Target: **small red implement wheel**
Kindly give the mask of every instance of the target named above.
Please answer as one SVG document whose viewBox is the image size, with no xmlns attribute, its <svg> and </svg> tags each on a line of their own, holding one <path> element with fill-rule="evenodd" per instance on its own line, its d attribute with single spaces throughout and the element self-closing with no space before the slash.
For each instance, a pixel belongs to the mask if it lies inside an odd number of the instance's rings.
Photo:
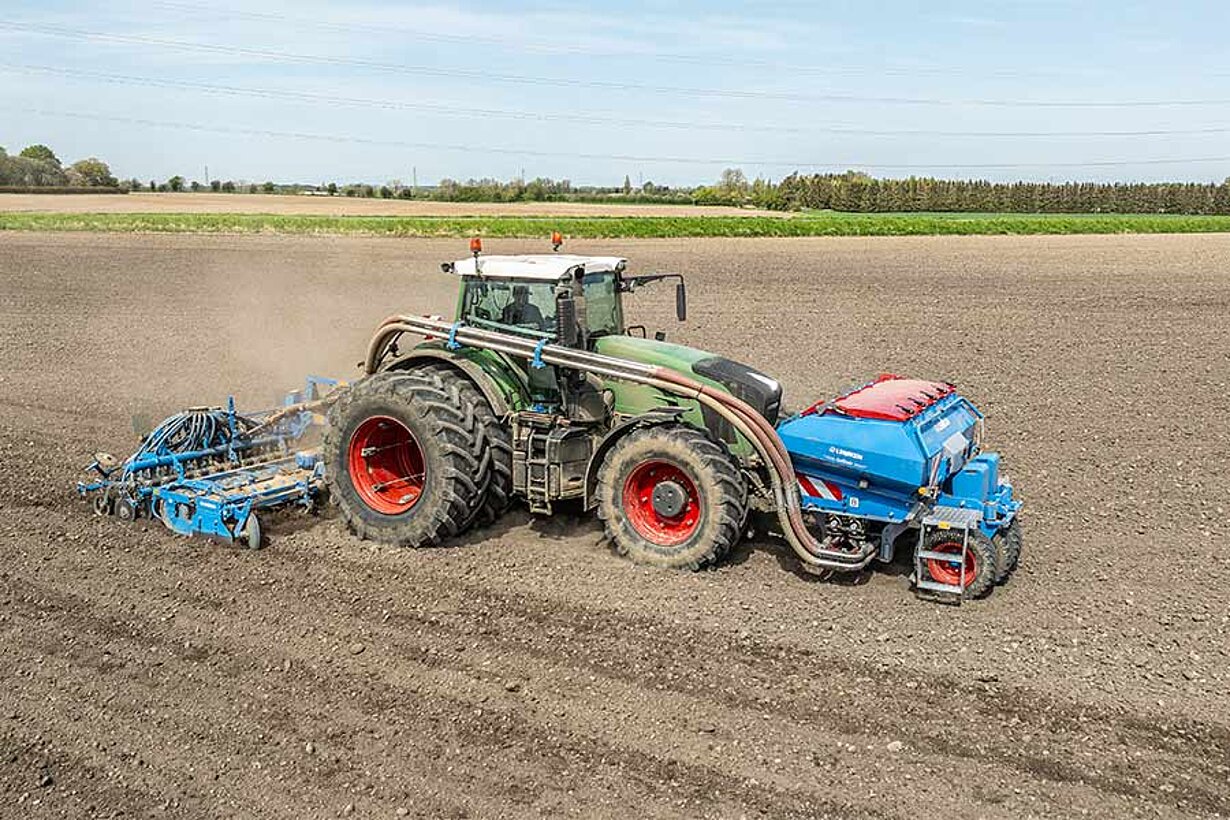
<svg viewBox="0 0 1230 820">
<path fill-rule="evenodd" d="M 360 424 L 351 436 L 348 448 L 348 469 L 355 489 L 363 502 L 373 510 L 385 515 L 400 515 L 413 507 L 421 497 L 425 481 L 424 462 L 422 450 L 417 440 L 406 425 L 389 416 L 373 416 Z"/>
<path fill-rule="evenodd" d="M 960 555 L 962 551 L 962 543 L 961 538 L 954 540 L 944 541 L 930 548 L 934 552 L 950 553 L 955 557 L 950 561 L 930 558 L 926 560 L 927 571 L 936 582 L 951 585 L 957 585 L 961 583 L 961 576 Z M 964 588 L 968 588 L 977 576 L 977 559 L 973 551 L 966 553 L 965 566 Z"/>
<path fill-rule="evenodd" d="M 997 547 L 991 540 L 979 531 L 971 530 L 968 537 L 963 594 L 964 598 L 978 598 L 987 594 L 994 584 L 997 563 Z M 951 560 L 932 558 L 924 559 L 923 566 L 932 581 L 955 587 L 961 583 L 961 557 L 963 537 L 962 531 L 946 530 L 935 530 L 926 538 L 925 547 L 928 551 L 953 555 Z"/>
<path fill-rule="evenodd" d="M 642 463 L 629 474 L 623 490 L 624 511 L 632 525 L 641 536 L 654 543 L 663 546 L 673 546 L 683 543 L 691 537 L 699 525 L 701 514 L 699 495 L 694 481 L 679 466 L 663 460 L 650 460 Z"/>
</svg>

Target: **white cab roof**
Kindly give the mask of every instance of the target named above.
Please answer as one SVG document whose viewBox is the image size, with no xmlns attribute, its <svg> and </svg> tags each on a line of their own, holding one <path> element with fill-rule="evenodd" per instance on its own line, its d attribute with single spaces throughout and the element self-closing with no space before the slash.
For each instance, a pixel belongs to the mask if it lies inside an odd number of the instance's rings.
<svg viewBox="0 0 1230 820">
<path fill-rule="evenodd" d="M 626 260 L 618 257 L 600 257 L 560 254 L 505 256 L 479 256 L 479 271 L 483 277 L 525 279 L 556 281 L 571 275 L 572 270 L 582 265 L 587 273 L 596 273 L 620 270 L 626 265 Z M 451 273 L 463 276 L 475 276 L 475 258 L 470 257 L 453 262 Z"/>
</svg>

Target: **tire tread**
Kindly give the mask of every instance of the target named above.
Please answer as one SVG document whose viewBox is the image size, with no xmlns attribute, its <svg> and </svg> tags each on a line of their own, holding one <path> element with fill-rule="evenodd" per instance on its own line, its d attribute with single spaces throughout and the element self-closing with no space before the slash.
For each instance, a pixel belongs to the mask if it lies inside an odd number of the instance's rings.
<svg viewBox="0 0 1230 820">
<path fill-rule="evenodd" d="M 644 540 L 629 524 L 616 503 L 616 485 L 625 478 L 616 472 L 624 451 L 646 441 L 659 440 L 665 447 L 693 453 L 699 465 L 716 489 L 716 498 L 711 499 L 706 514 L 715 518 L 711 537 L 695 552 L 668 566 L 696 571 L 720 562 L 740 540 L 747 515 L 748 487 L 740 470 L 725 444 L 712 438 L 706 431 L 686 425 L 671 424 L 643 427 L 632 431 L 622 438 L 608 453 L 599 471 L 597 491 L 599 517 L 603 522 L 607 537 L 619 555 L 640 558 L 638 547 Z"/>
<path fill-rule="evenodd" d="M 465 530 L 481 505 L 490 470 L 484 467 L 475 430 L 477 416 L 464 395 L 439 374 L 414 370 L 378 373 L 358 381 L 331 407 L 322 445 L 326 460 L 326 480 L 332 498 L 352 531 L 360 538 L 413 547 L 434 545 Z M 438 498 L 425 497 L 426 507 L 386 523 L 374 517 L 364 504 L 346 492 L 344 470 L 346 442 L 341 441 L 341 434 L 357 404 L 372 401 L 394 407 L 412 407 L 429 434 L 440 458 L 440 481 L 431 488 Z"/>
</svg>

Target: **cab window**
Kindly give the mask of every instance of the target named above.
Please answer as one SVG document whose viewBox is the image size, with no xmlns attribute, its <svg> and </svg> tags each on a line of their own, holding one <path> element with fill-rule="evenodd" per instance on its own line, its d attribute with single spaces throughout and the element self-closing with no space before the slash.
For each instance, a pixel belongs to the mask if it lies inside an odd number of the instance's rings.
<svg viewBox="0 0 1230 820">
<path fill-rule="evenodd" d="M 554 283 L 550 282 L 469 279 L 466 283 L 463 295 L 463 319 L 477 325 L 496 326 L 502 329 L 511 329 L 535 336 L 553 336 L 556 329 Z"/>
<path fill-rule="evenodd" d="M 621 313 L 616 274 L 609 272 L 585 274 L 583 281 L 586 311 L 586 322 L 591 336 L 623 334 L 623 318 Z"/>
</svg>

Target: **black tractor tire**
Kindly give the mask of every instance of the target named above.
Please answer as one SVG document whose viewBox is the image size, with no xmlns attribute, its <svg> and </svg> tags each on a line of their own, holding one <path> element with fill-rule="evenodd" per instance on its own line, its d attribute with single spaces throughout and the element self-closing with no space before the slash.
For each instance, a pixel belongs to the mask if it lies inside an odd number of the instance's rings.
<svg viewBox="0 0 1230 820">
<path fill-rule="evenodd" d="M 432 545 L 461 533 L 474 518 L 483 498 L 482 490 L 489 482 L 488 470 L 479 455 L 480 421 L 472 405 L 453 383 L 459 376 L 448 379 L 437 373 L 410 371 L 377 373 L 352 385 L 330 409 L 322 445 L 329 496 L 348 525 L 361 538 L 391 545 L 418 547 Z M 370 498 L 374 478 L 350 475 L 351 443 L 373 422 L 380 424 L 382 419 L 408 433 L 422 466 L 417 497 L 407 509 L 380 510 L 364 499 L 364 486 Z"/>
<path fill-rule="evenodd" d="M 1002 570 L 995 583 L 1002 583 L 1008 579 L 1018 566 L 1023 546 L 1023 537 L 1019 519 L 1014 519 L 1008 526 L 1003 528 L 997 533 L 996 540 L 1000 549 Z"/>
<path fill-rule="evenodd" d="M 475 509 L 471 520 L 464 523 L 463 528 L 488 526 L 500 518 L 509 508 L 513 499 L 512 465 L 513 452 L 510 427 L 495 414 L 488 400 L 468 378 L 449 365 L 439 362 L 428 361 L 417 365 L 411 370 L 398 372 L 426 373 L 438 377 L 450 392 L 454 391 L 458 394 L 452 398 L 474 415 L 475 425 L 474 454 L 488 479 L 480 489 L 482 501 Z"/>
<path fill-rule="evenodd" d="M 739 541 L 747 515 L 748 493 L 744 477 L 726 446 L 703 430 L 683 425 L 670 424 L 641 428 L 628 433 L 607 453 L 598 473 L 598 514 L 616 551 L 638 563 L 668 568 L 697 570 L 720 561 Z M 666 493 L 660 510 L 658 492 Z"/>
<path fill-rule="evenodd" d="M 967 600 L 985 597 L 995 585 L 997 569 L 1000 565 L 998 546 L 989 537 L 974 529 L 969 533 L 965 585 L 962 598 Z M 927 580 L 956 585 L 959 581 L 960 564 L 959 559 L 964 531 L 956 529 L 942 530 L 937 529 L 930 532 L 925 538 L 924 547 L 927 551 L 952 552 L 958 557 L 952 563 L 929 559 L 923 560 L 923 572 L 929 576 Z"/>
</svg>

